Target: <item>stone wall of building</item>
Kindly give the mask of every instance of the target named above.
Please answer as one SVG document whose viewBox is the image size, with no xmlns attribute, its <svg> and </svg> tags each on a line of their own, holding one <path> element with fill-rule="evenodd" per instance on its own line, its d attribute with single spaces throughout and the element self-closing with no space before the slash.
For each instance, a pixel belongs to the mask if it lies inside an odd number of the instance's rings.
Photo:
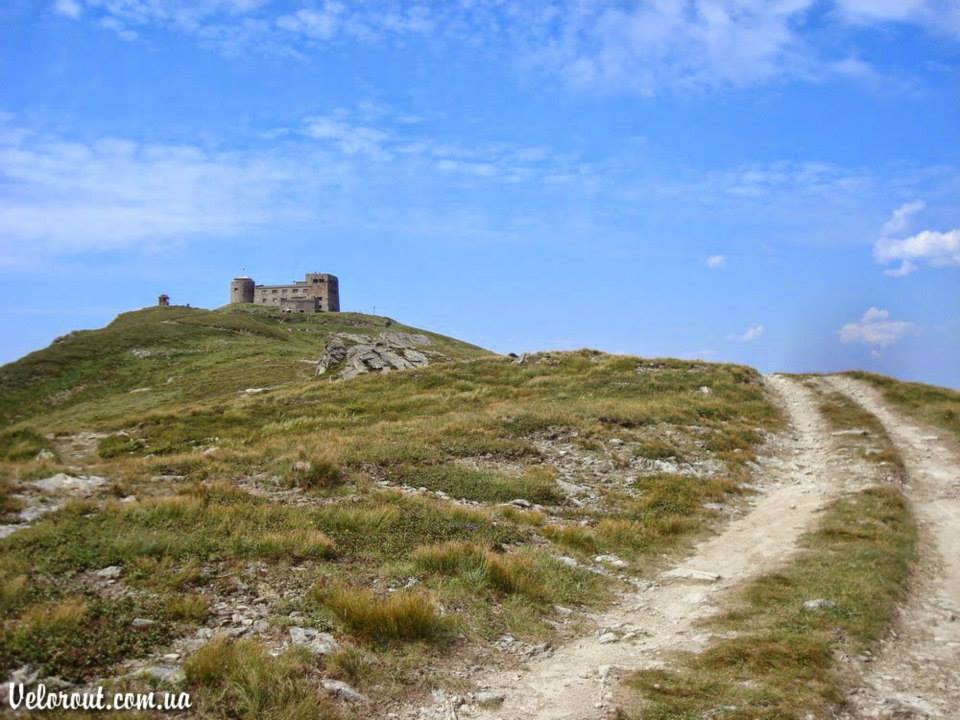
<svg viewBox="0 0 960 720">
<path fill-rule="evenodd" d="M 312 302 L 313 312 L 336 312 L 340 310 L 338 277 L 327 273 L 306 273 L 305 280 L 283 285 L 256 285 L 250 278 L 236 278 L 231 283 L 231 303 L 249 303 L 271 307 L 282 307 L 285 303 L 290 311 L 306 312 Z"/>
<path fill-rule="evenodd" d="M 291 298 L 285 297 L 280 299 L 280 309 L 284 312 L 306 313 L 323 312 L 320 308 L 320 301 L 316 298 L 298 298 L 300 297 Z"/>
<path fill-rule="evenodd" d="M 245 303 L 254 303 L 255 282 L 250 278 L 246 277 L 240 277 L 231 281 L 230 288 L 230 304 Z"/>
</svg>

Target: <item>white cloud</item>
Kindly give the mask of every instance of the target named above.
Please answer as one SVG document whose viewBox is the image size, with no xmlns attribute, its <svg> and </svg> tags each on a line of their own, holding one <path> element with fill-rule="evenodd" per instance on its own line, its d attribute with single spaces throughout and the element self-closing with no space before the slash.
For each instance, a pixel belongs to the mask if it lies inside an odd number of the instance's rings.
<svg viewBox="0 0 960 720">
<path fill-rule="evenodd" d="M 865 20 L 903 21 L 923 10 L 928 3 L 924 0 L 837 0 L 837 6 L 840 12 L 845 14 L 852 19 L 864 21 Z"/>
<path fill-rule="evenodd" d="M 813 0 L 655 0 L 651 2 L 567 4 L 538 60 L 557 68 L 566 81 L 574 87 L 629 88 L 649 96 L 665 88 L 710 88 L 748 85 L 767 81 L 780 75 L 801 76 L 807 73 L 808 54 L 791 26 L 813 6 Z"/>
<path fill-rule="evenodd" d="M 424 167 L 444 173 L 461 175 L 465 177 L 497 178 L 505 182 L 516 183 L 537 180 L 553 180 L 575 169 L 576 158 L 559 154 L 547 146 L 528 146 L 499 142 L 485 142 L 468 146 L 442 141 L 424 134 L 421 117 L 396 112 L 389 107 L 370 102 L 360 102 L 352 109 L 339 108 L 330 114 L 306 118 L 300 133 L 341 153 L 382 161 L 409 161 L 422 163 Z"/>
<path fill-rule="evenodd" d="M 877 355 L 880 349 L 889 347 L 897 343 L 906 336 L 915 332 L 917 328 L 916 324 L 906 321 L 899 321 L 891 320 L 889 311 L 872 307 L 864 313 L 859 322 L 848 323 L 842 326 L 839 332 L 840 341 L 845 344 L 860 343 L 866 345 Z"/>
<path fill-rule="evenodd" d="M 388 133 L 376 128 L 352 124 L 336 116 L 319 116 L 306 119 L 304 130 L 305 134 L 313 138 L 332 143 L 339 150 L 349 155 L 360 154 L 376 157 L 385 158 L 388 154 L 385 149 L 385 144 L 389 137 Z"/>
<path fill-rule="evenodd" d="M 711 90 L 795 79 L 815 82 L 840 75 L 877 85 L 880 78 L 871 64 L 852 51 L 839 56 L 817 49 L 804 32 L 810 21 L 832 23 L 831 31 L 841 32 L 849 26 L 876 26 L 897 22 L 915 23 L 936 31 L 960 33 L 960 8 L 948 0 L 782 0 L 553 0 L 549 2 L 509 3 L 499 0 L 430 3 L 423 0 L 382 0 L 372 3 L 319 0 L 295 11 L 264 0 L 58 0 L 55 7 L 62 5 L 79 16 L 81 6 L 91 17 L 115 21 L 107 26 L 119 32 L 134 32 L 138 26 L 156 25 L 196 36 L 200 41 L 229 53 L 252 52 L 299 57 L 320 46 L 336 42 L 393 43 L 400 45 L 413 38 L 479 49 L 490 57 L 525 69 L 537 68 L 575 88 L 623 91 L 651 95 L 667 91 Z"/>
<path fill-rule="evenodd" d="M 327 40 L 334 36 L 339 28 L 344 8 L 343 4 L 327 2 L 321 10 L 305 8 L 290 14 L 281 16 L 276 20 L 277 27 L 292 33 L 299 33 L 312 38 Z"/>
<path fill-rule="evenodd" d="M 907 237 L 895 237 L 910 230 L 915 216 L 925 208 L 923 201 L 914 201 L 905 204 L 895 210 L 889 220 L 884 224 L 882 237 L 875 243 L 874 254 L 876 261 L 882 264 L 899 263 L 898 267 L 886 270 L 885 274 L 894 277 L 902 277 L 912 273 L 923 263 L 933 267 L 960 266 L 960 228 L 947 231 L 924 230 Z"/>
<path fill-rule="evenodd" d="M 960 267 L 960 228 L 944 232 L 925 230 L 901 240 L 879 240 L 874 251 L 878 261 L 884 263 L 899 261 L 901 266 L 894 270 L 887 270 L 887 274 L 894 276 L 903 276 L 916 270 L 918 262 L 923 261 L 933 267 Z"/>
<path fill-rule="evenodd" d="M 101 27 L 113 31 L 122 39 L 129 42 L 136 40 L 139 36 L 137 32 L 126 27 L 123 22 L 114 17 L 104 17 L 98 23 Z"/>
<path fill-rule="evenodd" d="M 730 341 L 739 342 L 751 342 L 756 340 L 764 334 L 766 328 L 761 324 L 756 323 L 748 327 L 742 334 L 734 334 L 728 335 L 727 339 Z"/>
<path fill-rule="evenodd" d="M 39 136 L 28 133 L 0 133 L 0 181 L 7 189 L 0 198 L 0 262 L 10 265 L 19 258 L 172 244 L 198 237 L 226 236 L 302 215 L 303 209 L 294 204 L 298 189 L 315 180 L 320 171 L 312 167 L 309 172 L 293 161 L 245 154 L 213 151 L 195 146 L 142 144 L 120 139 L 104 139 L 87 143 L 71 142 L 57 136 Z"/>
<path fill-rule="evenodd" d="M 150 144 L 115 138 L 79 142 L 58 135 L 42 135 L 12 124 L 14 118 L 0 114 L 0 243 L 0 266 L 26 265 L 45 257 L 100 251 L 142 249 L 257 232 L 284 223 L 331 223 L 345 217 L 356 227 L 356 204 L 376 199 L 360 225 L 404 229 L 422 236 L 435 233 L 503 242 L 549 224 L 549 219 L 525 217 L 520 213 L 503 221 L 471 206 L 476 185 L 542 181 L 567 170 L 571 161 L 547 148 L 500 143 L 485 143 L 466 147 L 421 136 L 412 139 L 397 130 L 415 128 L 387 108 L 362 103 L 356 110 L 309 118 L 297 132 L 283 128 L 271 134 L 271 145 L 257 149 L 227 150 L 195 145 Z M 422 183 L 427 188 L 439 184 L 451 198 L 446 206 L 419 207 L 420 192 L 392 203 L 383 199 L 403 195 L 406 188 Z M 380 119 L 365 125 L 354 118 Z"/>
<path fill-rule="evenodd" d="M 832 201 L 865 191 L 870 181 L 866 174 L 857 170 L 822 162 L 776 162 L 748 165 L 729 170 L 707 174 L 701 181 L 704 191 L 749 199 L 764 197 L 776 193 L 784 193 L 810 197 L 814 196 Z"/>
<path fill-rule="evenodd" d="M 726 257 L 723 255 L 712 255 L 706 259 L 706 263 L 709 268 L 713 269 L 717 269 L 725 267 L 726 263 Z"/>
<path fill-rule="evenodd" d="M 82 7 L 77 0 L 56 0 L 53 5 L 53 11 L 56 13 L 72 19 L 78 19 L 82 13 Z"/>
<path fill-rule="evenodd" d="M 883 225 L 883 235 L 888 236 L 895 235 L 907 231 L 910 227 L 914 216 L 925 209 L 926 205 L 923 201 L 917 200 L 903 204 L 892 213 L 891 218 Z"/>
<path fill-rule="evenodd" d="M 960 6 L 953 0 L 836 0 L 836 9 L 844 20 L 857 24 L 886 23 L 894 22 L 919 24 L 937 32 L 960 33 Z"/>
</svg>

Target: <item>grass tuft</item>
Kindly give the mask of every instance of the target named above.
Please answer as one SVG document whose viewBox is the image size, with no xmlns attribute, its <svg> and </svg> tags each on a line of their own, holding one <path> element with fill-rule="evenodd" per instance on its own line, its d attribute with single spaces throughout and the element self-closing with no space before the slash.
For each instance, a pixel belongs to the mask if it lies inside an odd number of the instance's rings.
<svg viewBox="0 0 960 720">
<path fill-rule="evenodd" d="M 309 654 L 291 651 L 273 657 L 261 644 L 253 640 L 233 641 L 221 638 L 213 641 L 199 649 L 184 665 L 186 683 L 191 690 L 199 715 L 203 717 L 248 720 L 334 720 L 340 716 L 333 704 L 319 693 L 312 677 L 313 671 Z"/>
<path fill-rule="evenodd" d="M 368 589 L 345 586 L 322 588 L 318 586 L 314 591 L 315 596 L 353 635 L 368 641 L 382 643 L 401 641 L 438 641 L 447 636 L 449 625 L 439 614 L 435 600 L 430 594 L 420 591 L 401 591 L 381 598 Z"/>
</svg>

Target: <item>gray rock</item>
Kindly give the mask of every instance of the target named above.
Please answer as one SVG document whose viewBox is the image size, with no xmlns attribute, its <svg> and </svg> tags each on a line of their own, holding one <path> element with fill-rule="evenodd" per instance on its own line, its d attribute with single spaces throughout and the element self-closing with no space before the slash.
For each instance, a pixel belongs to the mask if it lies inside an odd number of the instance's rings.
<svg viewBox="0 0 960 720">
<path fill-rule="evenodd" d="M 803 605 L 803 609 L 813 611 L 823 609 L 827 609 L 836 607 L 836 603 L 834 601 L 820 598 L 821 599 L 816 599 L 805 601 Z"/>
<path fill-rule="evenodd" d="M 173 684 L 178 684 L 184 680 L 185 676 L 183 671 L 179 666 L 173 665 L 156 665 L 154 666 L 149 666 L 143 669 L 140 674 L 154 678 L 162 682 Z"/>
<path fill-rule="evenodd" d="M 35 461 L 53 461 L 57 459 L 57 456 L 50 449 L 44 448 L 39 451 L 35 457 Z"/>
<path fill-rule="evenodd" d="M 131 627 L 136 630 L 143 630 L 147 629 L 151 627 L 155 624 L 155 621 L 150 619 L 144 618 L 134 618 L 131 623 Z"/>
<path fill-rule="evenodd" d="M 607 631 L 600 635 L 597 641 L 602 644 L 608 644 L 617 642 L 620 638 L 615 632 Z"/>
<path fill-rule="evenodd" d="M 718 574 L 690 569 L 678 568 L 673 570 L 665 572 L 662 576 L 666 579 L 683 580 L 702 582 L 706 582 L 711 583 L 716 582 L 722 577 Z"/>
<path fill-rule="evenodd" d="M 577 567 L 578 563 L 576 559 L 568 556 L 560 556 L 556 558 L 560 562 L 569 567 Z"/>
<path fill-rule="evenodd" d="M 338 377 L 348 379 L 370 372 L 385 372 L 415 368 L 429 364 L 429 359 L 426 354 L 414 348 L 430 344 L 430 339 L 423 335 L 394 332 L 384 332 L 376 337 L 350 333 L 338 333 L 331 336 L 328 340 L 323 353 L 317 363 L 317 375 L 324 374 L 334 367 L 343 364 Z"/>
<path fill-rule="evenodd" d="M 418 351 L 410 349 L 403 350 L 404 357 L 414 366 L 425 365 L 429 363 L 428 357 L 422 353 Z"/>
<path fill-rule="evenodd" d="M 477 693 L 475 697 L 476 703 L 482 707 L 495 707 L 503 704 L 506 698 L 505 693 L 499 691 L 485 690 Z"/>
<path fill-rule="evenodd" d="M 296 645 L 302 646 L 308 649 L 312 654 L 319 655 L 325 655 L 333 653 L 341 648 L 335 639 L 330 633 L 320 632 L 313 628 L 291 627 L 288 630 L 291 642 Z"/>
<path fill-rule="evenodd" d="M 333 695 L 349 702 L 364 702 L 368 699 L 364 695 L 358 692 L 348 684 L 342 681 L 331 679 L 324 679 L 320 682 L 324 688 Z"/>
<path fill-rule="evenodd" d="M 936 709 L 929 703 L 920 697 L 898 694 L 884 699 L 879 708 L 875 709 L 876 716 L 888 720 L 929 720 L 935 717 L 946 717 L 937 714 Z"/>
<path fill-rule="evenodd" d="M 700 386 L 698 390 L 701 394 L 706 395 L 711 395 L 713 391 L 710 387 L 706 386 Z"/>
<path fill-rule="evenodd" d="M 59 473 L 50 477 L 32 482 L 32 486 L 44 492 L 84 496 L 88 495 L 98 488 L 106 484 L 106 479 L 96 476 L 71 476 L 64 473 Z"/>
<path fill-rule="evenodd" d="M 97 577 L 107 579 L 117 579 L 122 573 L 122 567 L 113 565 L 104 568 L 94 573 Z"/>
<path fill-rule="evenodd" d="M 627 567 L 628 563 L 614 555 L 599 555 L 594 558 L 594 561 L 600 563 L 612 566 L 612 567 L 621 568 Z"/>
</svg>

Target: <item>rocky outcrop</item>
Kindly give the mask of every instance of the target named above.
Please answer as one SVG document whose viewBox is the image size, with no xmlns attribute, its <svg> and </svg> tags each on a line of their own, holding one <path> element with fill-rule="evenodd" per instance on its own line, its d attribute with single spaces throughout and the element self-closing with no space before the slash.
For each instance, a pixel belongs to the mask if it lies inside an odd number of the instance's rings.
<svg viewBox="0 0 960 720">
<path fill-rule="evenodd" d="M 338 333 L 331 336 L 327 343 L 323 354 L 317 364 L 317 375 L 325 374 L 332 369 L 340 367 L 338 377 L 348 379 L 364 373 L 375 372 L 381 373 L 424 366 L 428 365 L 430 361 L 428 355 L 438 355 L 435 353 L 425 352 L 418 349 L 432 344 L 426 335 L 395 332 L 384 332 L 375 337 L 351 333 Z"/>
</svg>

